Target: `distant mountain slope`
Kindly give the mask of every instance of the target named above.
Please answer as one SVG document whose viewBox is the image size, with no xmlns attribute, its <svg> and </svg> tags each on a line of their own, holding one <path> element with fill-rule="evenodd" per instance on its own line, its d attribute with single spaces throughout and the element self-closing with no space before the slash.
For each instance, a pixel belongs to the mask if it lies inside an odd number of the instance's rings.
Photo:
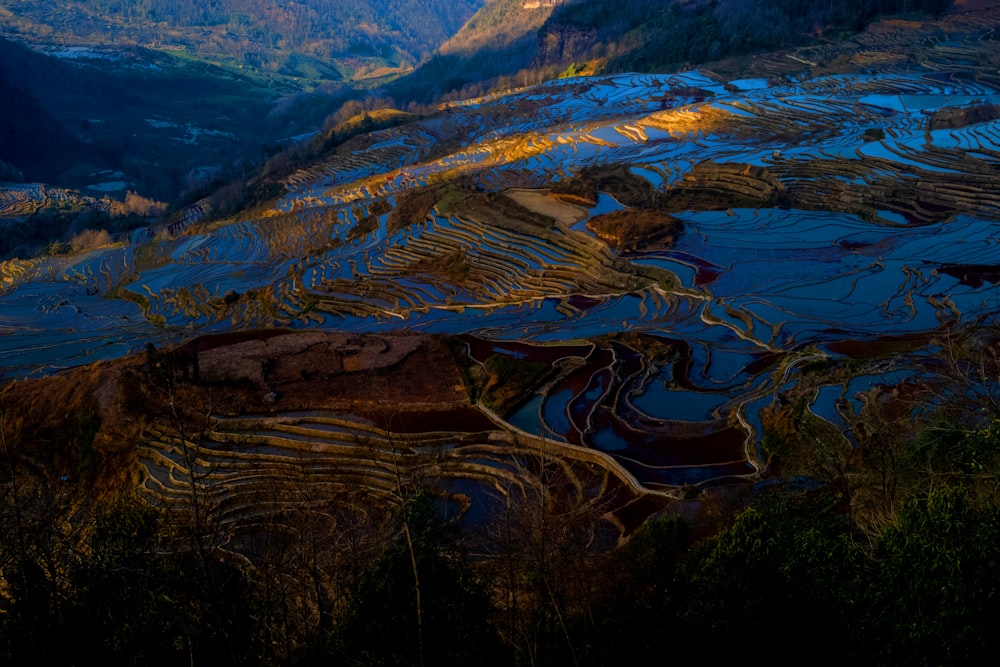
<svg viewBox="0 0 1000 667">
<path fill-rule="evenodd" d="M 916 17 L 944 12 L 952 0 L 700 0 L 579 0 L 564 2 L 517 0 L 495 0 L 481 9 L 455 36 L 443 44 L 435 56 L 394 88 L 399 97 L 427 100 L 456 90 L 458 96 L 476 93 L 506 77 L 518 85 L 554 75 L 575 62 L 600 60 L 609 71 L 669 71 L 734 56 L 798 46 L 814 41 L 835 39 L 854 34 L 880 16 L 902 13 Z"/>
<path fill-rule="evenodd" d="M 470 55 L 485 48 L 501 49 L 519 41 L 530 34 L 530 41 L 534 41 L 534 34 L 544 23 L 558 3 L 552 2 L 542 5 L 527 7 L 525 0 L 492 0 L 475 14 L 459 31 L 439 48 L 438 53 L 442 55 Z"/>
<path fill-rule="evenodd" d="M 35 0 L 29 3 L 12 0 L 0 0 L 0 30 L 37 42 L 66 42 L 181 46 L 200 55 L 224 56 L 272 71 L 287 69 L 308 77 L 316 65 L 344 58 L 343 67 L 351 68 L 350 59 L 384 59 L 389 66 L 415 62 L 451 36 L 482 4 L 482 0 L 302 0 L 290 3 L 278 3 L 262 0 L 216 0 L 207 3 L 190 0 L 142 0 L 134 3 L 117 0 Z M 316 59 L 312 65 L 300 62 L 302 58 Z"/>
<path fill-rule="evenodd" d="M 3 101 L 3 109 L 0 115 L 0 160 L 14 166 L 27 180 L 50 181 L 79 161 L 101 162 L 95 150 L 74 138 L 56 118 L 49 113 L 25 83 L 25 74 L 40 73 L 38 69 L 28 64 L 36 57 L 22 47 L 0 39 L 0 97 Z M 46 70 L 45 76 L 55 76 L 54 70 Z"/>
<path fill-rule="evenodd" d="M 532 65 L 536 58 L 538 33 L 556 6 L 553 1 L 527 3 L 523 0 L 492 0 L 475 14 L 454 36 L 443 44 L 431 59 L 394 87 L 393 93 L 398 97 L 426 102 L 441 94 L 507 75 L 512 75 Z"/>
<path fill-rule="evenodd" d="M 251 77 L 241 77 L 220 68 L 135 47 L 70 50 L 75 59 L 51 57 L 0 38 L 0 159 L 15 166 L 28 180 L 75 188 L 102 184 L 103 193 L 110 182 L 118 182 L 120 194 L 129 188 L 160 200 L 171 200 L 183 190 L 192 169 L 224 167 L 275 138 L 279 120 L 267 117 L 279 93 Z M 113 172 L 106 178 L 95 174 L 106 170 Z"/>
<path fill-rule="evenodd" d="M 687 0 L 671 2 L 660 0 L 589 0 L 562 5 L 555 9 L 541 30 L 540 43 L 550 45 L 539 53 L 539 65 L 560 65 L 576 59 L 588 59 L 600 55 L 608 58 L 610 69 L 618 71 L 671 69 L 732 56 L 802 45 L 812 39 L 841 37 L 856 33 L 880 16 L 902 13 L 915 14 L 940 14 L 951 5 L 951 0 L 751 0 Z M 568 47 L 560 36 L 566 34 L 586 34 L 588 38 Z"/>
</svg>

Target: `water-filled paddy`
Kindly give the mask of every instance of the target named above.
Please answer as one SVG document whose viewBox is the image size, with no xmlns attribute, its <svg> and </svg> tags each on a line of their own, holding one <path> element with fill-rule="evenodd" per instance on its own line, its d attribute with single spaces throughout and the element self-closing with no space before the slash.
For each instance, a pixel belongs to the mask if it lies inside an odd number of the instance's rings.
<svg viewBox="0 0 1000 667">
<path fill-rule="evenodd" d="M 997 119 L 931 130 L 928 114 L 996 100 L 986 84 L 937 72 L 913 72 L 724 82 L 702 72 L 579 78 L 554 82 L 499 98 L 456 105 L 445 115 L 377 133 L 364 153 L 335 156 L 288 178 L 285 192 L 264 215 L 203 231 L 194 224 L 137 259 L 133 246 L 3 268 L 0 299 L 0 363 L 8 375 L 39 373 L 214 331 L 248 327 L 324 327 L 353 332 L 413 331 L 471 335 L 472 358 L 482 363 L 491 353 L 547 362 L 590 355 L 589 339 L 617 352 L 614 362 L 595 366 L 516 407 L 506 419 L 526 432 L 577 441 L 613 454 L 645 484 L 701 483 L 720 475 L 753 474 L 757 463 L 744 460 L 745 443 L 761 440 L 760 412 L 779 392 L 795 386 L 799 357 L 870 360 L 884 354 L 908 355 L 942 325 L 992 312 L 1000 301 L 994 170 L 1000 135 Z M 490 190 L 551 185 L 586 167 L 620 164 L 661 194 L 711 174 L 709 163 L 748 167 L 725 178 L 752 177 L 753 166 L 786 189 L 770 206 L 693 199 L 690 210 L 674 211 L 685 227 L 670 248 L 615 257 L 580 222 L 531 231 L 530 226 L 495 226 L 444 209 L 401 229 L 391 229 L 385 207 L 397 205 L 401 193 L 450 173 Z M 809 405 L 814 414 L 846 430 L 842 405 L 861 410 L 860 392 L 908 379 L 906 374 L 886 369 L 822 388 Z M 657 353 L 680 341 L 686 351 L 644 378 Z M 606 338 L 625 334 L 655 334 L 640 351 Z M 624 209 L 610 194 L 601 193 L 589 217 Z M 637 280 L 636 273 L 657 270 L 677 280 Z M 572 342 L 563 349 L 527 344 Z M 136 232 L 137 245 L 153 237 Z"/>
</svg>

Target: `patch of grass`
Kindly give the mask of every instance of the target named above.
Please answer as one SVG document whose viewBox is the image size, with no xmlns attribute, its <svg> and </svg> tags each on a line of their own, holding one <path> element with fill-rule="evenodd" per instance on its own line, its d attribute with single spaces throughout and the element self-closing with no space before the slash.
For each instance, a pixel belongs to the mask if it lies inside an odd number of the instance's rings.
<svg viewBox="0 0 1000 667">
<path fill-rule="evenodd" d="M 105 292 L 104 296 L 107 298 L 115 298 L 131 302 L 137 304 L 142 310 L 144 317 L 153 324 L 158 327 L 166 327 L 166 318 L 162 315 L 150 313 L 152 303 L 146 295 L 130 291 L 122 285 L 118 285 Z"/>
<path fill-rule="evenodd" d="M 992 121 L 1000 116 L 1000 105 L 983 103 L 956 109 L 952 108 L 939 110 L 933 113 L 928 124 L 930 130 L 949 129 L 958 129 L 970 125 Z"/>
<path fill-rule="evenodd" d="M 676 275 L 666 270 L 657 267 L 635 264 L 634 265 L 637 275 L 642 278 L 654 282 L 667 292 L 678 288 L 680 284 Z"/>
<path fill-rule="evenodd" d="M 376 131 L 402 125 L 415 118 L 414 114 L 392 109 L 379 109 L 361 113 L 345 120 L 324 131 L 317 143 L 323 152 L 331 151 L 353 139 L 367 143 L 373 141 L 369 134 Z"/>
<path fill-rule="evenodd" d="M 453 284 L 461 286 L 467 283 L 471 272 L 471 267 L 464 254 L 461 250 L 456 250 L 438 257 L 423 259 L 409 268 L 414 273 L 427 273 L 442 276 Z"/>
<path fill-rule="evenodd" d="M 880 141 L 884 140 L 886 135 L 884 130 L 881 128 L 874 127 L 872 128 L 867 128 L 863 134 L 863 138 L 867 141 Z"/>
<path fill-rule="evenodd" d="M 421 222 L 427 217 L 437 202 L 437 192 L 431 188 L 420 188 L 418 189 L 405 191 L 398 197 L 396 206 L 389 214 L 387 225 L 389 234 Z"/>
<path fill-rule="evenodd" d="M 812 360 L 801 366 L 799 371 L 803 375 L 821 375 L 826 376 L 838 363 L 834 358 L 821 358 Z"/>
<path fill-rule="evenodd" d="M 542 362 L 530 362 L 499 354 L 495 354 L 486 359 L 484 365 L 489 375 L 482 392 L 482 404 L 500 414 L 507 408 L 520 400 L 529 392 L 540 384 L 551 370 L 551 366 Z"/>
<path fill-rule="evenodd" d="M 144 316 L 151 306 L 151 302 L 147 296 L 129 290 L 122 285 L 118 285 L 107 291 L 104 296 L 107 298 L 119 299 L 137 304 L 143 310 Z"/>
<path fill-rule="evenodd" d="M 470 193 L 453 184 L 449 184 L 438 190 L 437 199 L 435 207 L 440 215 L 445 216 L 453 215 L 461 210 L 461 206 L 468 198 Z"/>
<path fill-rule="evenodd" d="M 734 208 L 768 208 L 788 204 L 788 194 L 780 180 L 766 168 L 748 164 L 728 163 L 717 163 L 708 161 L 695 165 L 683 180 L 655 196 L 650 207 L 669 212 L 679 212 L 689 210 L 724 210 Z"/>
<path fill-rule="evenodd" d="M 470 358 L 466 344 L 458 338 L 448 336 L 444 340 L 460 372 L 470 403 L 474 403 L 478 400 L 481 388 L 486 378 L 485 372 L 480 365 L 476 363 Z"/>
</svg>

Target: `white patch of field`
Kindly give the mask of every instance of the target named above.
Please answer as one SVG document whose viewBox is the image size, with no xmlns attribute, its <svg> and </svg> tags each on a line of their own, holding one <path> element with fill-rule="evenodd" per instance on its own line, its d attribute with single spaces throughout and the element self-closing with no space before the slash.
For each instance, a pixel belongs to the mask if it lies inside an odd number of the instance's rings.
<svg viewBox="0 0 1000 667">
<path fill-rule="evenodd" d="M 527 190 L 515 189 L 507 191 L 506 195 L 530 211 L 552 218 L 568 227 L 588 217 L 589 212 L 584 208 L 557 198 L 548 190 Z"/>
</svg>

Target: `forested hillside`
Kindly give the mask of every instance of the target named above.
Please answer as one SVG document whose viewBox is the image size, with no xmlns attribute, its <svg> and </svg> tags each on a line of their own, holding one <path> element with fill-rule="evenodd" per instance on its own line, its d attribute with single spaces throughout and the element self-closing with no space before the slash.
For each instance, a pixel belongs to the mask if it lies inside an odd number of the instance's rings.
<svg viewBox="0 0 1000 667">
<path fill-rule="evenodd" d="M 498 77 L 507 76 L 530 67 L 534 61 L 539 30 L 553 10 L 552 6 L 525 9 L 523 0 L 495 0 L 486 5 L 450 39 L 442 45 L 430 60 L 392 87 L 393 95 L 402 99 L 430 102 L 443 93 L 470 87 L 476 92 L 482 88 L 479 84 L 484 81 L 490 86 Z"/>
<path fill-rule="evenodd" d="M 10 207 L 0 206 L 0 258 L 33 256 L 50 247 L 58 247 L 86 227 L 122 233 L 138 222 L 121 217 L 125 201 L 182 202 L 219 178 L 230 178 L 261 158 L 269 142 L 306 131 L 321 122 L 325 110 L 320 106 L 318 118 L 288 103 L 275 107 L 284 90 L 257 76 L 234 76 L 231 70 L 138 47 L 93 48 L 80 46 L 78 59 L 52 57 L 0 37 L 0 177 L 5 194 L 21 203 Z M 165 206 L 141 206 L 134 211 L 145 217 Z"/>
<path fill-rule="evenodd" d="M 277 113 L 262 122 L 279 93 L 254 77 L 237 77 L 220 68 L 132 47 L 114 52 L 89 51 L 84 62 L 46 56 L 11 41 L 0 39 L 0 82 L 8 92 L 0 125 L 7 132 L 0 140 L 0 159 L 17 166 L 26 179 L 79 187 L 87 184 L 88 174 L 106 169 L 120 170 L 132 187 L 168 201 L 184 190 L 188 171 L 197 165 L 226 164 L 259 147 L 280 126 Z"/>
<path fill-rule="evenodd" d="M 307 0 L 291 3 L 277 3 L 260 0 L 213 0 L 205 3 L 188 0 L 99 0 L 95 2 L 44 0 L 29 3 L 5 0 L 0 5 L 0 30 L 35 41 L 128 44 L 171 47 L 182 46 L 197 54 L 225 57 L 274 71 L 300 68 L 297 58 L 311 58 L 322 63 L 345 57 L 379 57 L 393 64 L 414 63 L 457 31 L 480 5 L 482 0 L 372 0 Z M 307 67 L 300 74 L 309 75 Z"/>
<path fill-rule="evenodd" d="M 592 32 L 592 44 L 586 52 L 557 54 L 564 58 L 604 56 L 610 60 L 610 67 L 616 71 L 640 70 L 647 71 L 691 65 L 741 54 L 801 45 L 813 40 L 838 38 L 854 34 L 878 17 L 895 14 L 940 14 L 951 5 L 951 0 L 881 0 L 874 2 L 863 0 L 713 0 L 706 2 L 674 2 L 664 11 L 664 3 L 656 0 L 596 0 L 563 5 L 555 10 L 543 29 L 543 34 L 568 28 Z"/>
<path fill-rule="evenodd" d="M 692 0 L 580 0 L 528 9 L 520 0 L 497 0 L 483 8 L 456 36 L 444 44 L 437 55 L 394 87 L 394 93 L 402 98 L 426 101 L 455 90 L 455 97 L 478 93 L 493 86 L 523 85 L 551 78 L 576 63 L 570 73 L 589 71 L 578 65 L 588 62 L 606 71 L 672 71 L 730 57 L 844 38 L 858 32 L 878 17 L 898 14 L 915 17 L 939 14 L 951 6 L 951 0 L 882 0 L 873 3 L 860 0 Z"/>
</svg>

